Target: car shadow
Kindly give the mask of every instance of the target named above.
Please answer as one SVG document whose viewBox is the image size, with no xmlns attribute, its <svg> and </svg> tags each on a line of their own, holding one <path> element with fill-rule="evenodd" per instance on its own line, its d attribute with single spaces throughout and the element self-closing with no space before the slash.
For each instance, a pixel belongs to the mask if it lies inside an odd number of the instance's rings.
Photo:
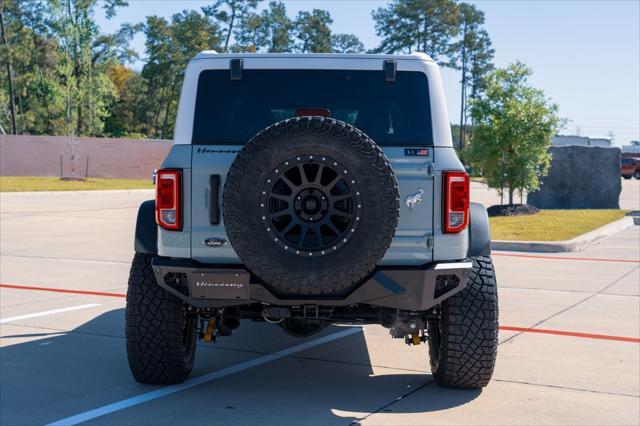
<svg viewBox="0 0 640 426">
<path fill-rule="evenodd" d="M 96 423 L 123 424 L 197 424 L 214 422 L 221 424 L 350 424 L 373 412 L 430 413 L 466 404 L 480 395 L 480 391 L 454 391 L 437 388 L 430 374 L 395 366 L 372 367 L 365 335 L 359 332 L 310 349 L 223 377 L 174 394 L 96 419 Z M 124 334 L 124 309 L 117 309 L 103 314 L 67 333 L 43 331 L 2 335 L 4 346 L 0 350 L 0 424 L 44 424 L 155 390 L 161 387 L 137 384 L 131 377 L 126 358 Z M 268 324 L 245 321 L 233 338 L 221 338 L 217 344 L 199 347 L 192 378 L 232 366 L 327 335 L 341 331 L 345 327 L 331 326 L 318 335 L 303 339 L 288 336 L 278 327 Z M 32 341 L 12 344 L 16 340 L 36 337 Z M 411 396 L 411 403 L 392 403 Z"/>
</svg>

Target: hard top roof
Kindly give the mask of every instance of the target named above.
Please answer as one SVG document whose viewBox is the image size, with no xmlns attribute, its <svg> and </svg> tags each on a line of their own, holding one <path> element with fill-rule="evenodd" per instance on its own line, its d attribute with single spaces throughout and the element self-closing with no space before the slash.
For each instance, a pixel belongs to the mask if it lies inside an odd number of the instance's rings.
<svg viewBox="0 0 640 426">
<path fill-rule="evenodd" d="M 271 58 L 294 59 L 299 59 L 312 58 L 317 59 L 321 58 L 334 59 L 374 59 L 411 60 L 434 61 L 429 56 L 421 52 L 415 52 L 408 54 L 353 54 L 331 53 L 230 53 L 222 54 L 212 50 L 209 50 L 201 52 L 194 57 L 193 60 L 212 59 L 249 58 Z"/>
</svg>

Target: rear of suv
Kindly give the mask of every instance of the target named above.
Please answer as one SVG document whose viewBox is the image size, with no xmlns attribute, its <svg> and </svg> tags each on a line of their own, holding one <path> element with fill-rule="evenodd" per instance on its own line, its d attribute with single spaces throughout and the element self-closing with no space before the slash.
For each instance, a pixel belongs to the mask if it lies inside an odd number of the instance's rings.
<svg viewBox="0 0 640 426">
<path fill-rule="evenodd" d="M 469 202 L 469 178 L 452 147 L 450 128 L 438 66 L 425 54 L 399 55 L 260 54 L 231 55 L 202 52 L 191 61 L 185 75 L 176 124 L 174 145 L 156 178 L 156 199 L 143 203 L 139 209 L 126 312 L 127 353 L 134 378 L 142 383 L 165 384 L 184 381 L 193 367 L 197 339 L 211 342 L 234 333 L 244 319 L 274 323 L 291 335 L 305 337 L 320 332 L 331 323 L 380 324 L 411 346 L 428 341 L 431 371 L 440 385 L 457 388 L 479 388 L 490 382 L 497 351 L 498 315 L 496 280 L 490 256 L 489 226 L 485 207 Z"/>
<path fill-rule="evenodd" d="M 640 159 L 631 157 L 625 157 L 621 159 L 621 167 L 620 165 L 621 172 L 621 176 L 625 179 L 630 179 L 633 177 L 640 180 Z"/>
</svg>

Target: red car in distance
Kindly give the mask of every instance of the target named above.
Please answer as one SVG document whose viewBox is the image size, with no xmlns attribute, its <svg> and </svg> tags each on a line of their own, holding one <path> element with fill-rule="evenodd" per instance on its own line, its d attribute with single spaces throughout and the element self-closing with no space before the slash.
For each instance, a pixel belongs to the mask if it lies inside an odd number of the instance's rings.
<svg viewBox="0 0 640 426">
<path fill-rule="evenodd" d="M 626 179 L 630 179 L 633 177 L 640 180 L 640 158 L 625 157 L 627 158 L 622 158 L 621 163 L 621 173 L 622 177 Z"/>
</svg>

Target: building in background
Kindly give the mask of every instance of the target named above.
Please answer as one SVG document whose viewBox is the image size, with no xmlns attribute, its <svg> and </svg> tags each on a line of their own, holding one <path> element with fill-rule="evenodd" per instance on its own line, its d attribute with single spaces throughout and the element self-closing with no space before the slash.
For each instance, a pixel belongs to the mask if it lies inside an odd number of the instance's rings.
<svg viewBox="0 0 640 426">
<path fill-rule="evenodd" d="M 583 146 L 587 146 L 612 147 L 612 141 L 610 137 L 591 137 L 571 135 L 557 135 L 552 138 L 551 146 L 571 146 L 576 145 Z"/>
<path fill-rule="evenodd" d="M 625 154 L 627 153 L 632 154 L 640 154 L 640 141 L 635 140 L 637 141 L 631 141 L 629 145 L 625 145 L 621 147 L 622 153 Z"/>
</svg>

